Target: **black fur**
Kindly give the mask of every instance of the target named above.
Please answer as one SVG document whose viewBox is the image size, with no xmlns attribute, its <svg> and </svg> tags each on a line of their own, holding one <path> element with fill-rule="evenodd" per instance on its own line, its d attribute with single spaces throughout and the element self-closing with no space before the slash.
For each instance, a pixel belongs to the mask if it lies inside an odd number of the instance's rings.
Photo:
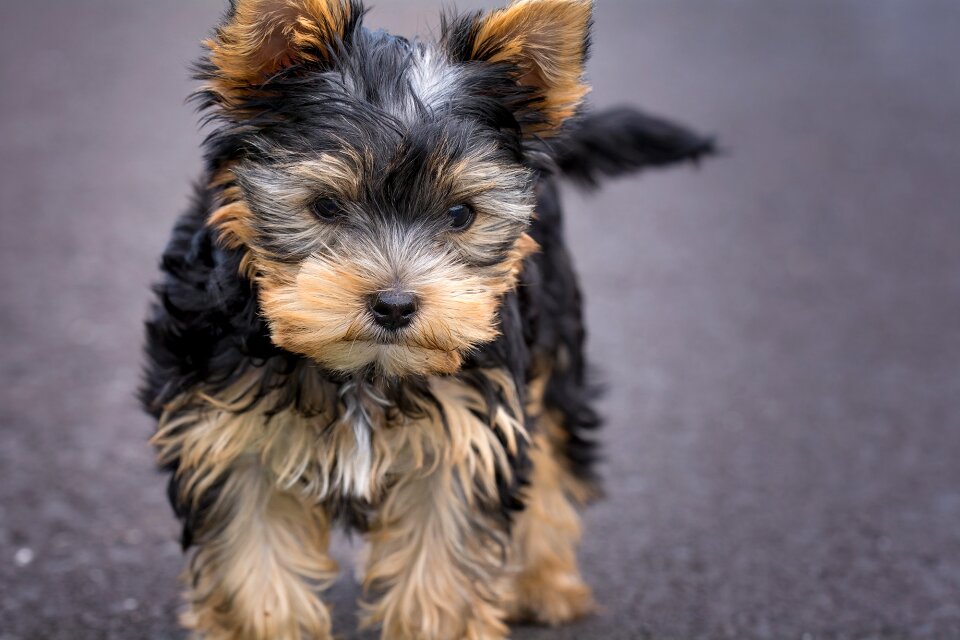
<svg viewBox="0 0 960 640">
<path fill-rule="evenodd" d="M 552 153 L 557 165 L 565 176 L 586 187 L 598 187 L 602 177 L 613 177 L 649 168 L 664 166 L 686 161 L 695 162 L 714 153 L 716 149 L 712 138 L 703 136 L 671 121 L 651 115 L 630 107 L 618 107 L 583 116 L 570 130 L 567 135 L 551 143 Z"/>
</svg>

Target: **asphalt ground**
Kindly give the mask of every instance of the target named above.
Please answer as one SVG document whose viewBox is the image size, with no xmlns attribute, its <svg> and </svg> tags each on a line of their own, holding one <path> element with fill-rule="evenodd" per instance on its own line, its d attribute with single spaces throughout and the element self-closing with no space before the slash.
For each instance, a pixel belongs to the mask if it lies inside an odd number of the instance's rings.
<svg viewBox="0 0 960 640">
<path fill-rule="evenodd" d="M 960 638 L 960 74 L 960 3 L 940 0 L 599 0 L 591 75 L 597 105 L 636 103 L 718 134 L 728 153 L 697 170 L 684 169 L 620 181 L 592 198 L 568 192 L 569 236 L 586 288 L 591 353 L 608 384 L 605 476 L 610 496 L 587 512 L 581 564 L 604 610 L 565 630 L 517 629 L 515 639 L 876 638 Z M 196 117 L 182 102 L 192 86 L 185 68 L 225 2 L 31 1 L 0 6 L 0 639 L 177 638 L 177 530 L 146 442 L 152 426 L 133 401 L 140 363 L 141 326 L 158 255 L 200 165 Z M 410 34 L 436 25 L 437 1 L 380 1 L 367 22 Z M 330 594 L 340 638 L 355 638 L 357 588 L 349 568 Z M 354 548 L 341 539 L 335 554 L 348 567 Z"/>
</svg>

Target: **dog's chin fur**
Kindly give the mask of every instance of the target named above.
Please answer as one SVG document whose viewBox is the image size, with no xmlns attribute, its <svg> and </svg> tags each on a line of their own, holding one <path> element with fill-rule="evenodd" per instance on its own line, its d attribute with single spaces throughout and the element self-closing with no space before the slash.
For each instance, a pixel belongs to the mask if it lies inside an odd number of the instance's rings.
<svg viewBox="0 0 960 640">
<path fill-rule="evenodd" d="M 313 357 L 320 365 L 338 373 L 347 374 L 369 371 L 372 375 L 396 378 L 400 378 L 413 375 L 420 376 L 454 374 L 461 368 L 464 358 L 458 351 L 446 351 L 411 345 L 393 344 L 364 340 L 340 342 L 325 346 L 322 351 L 317 352 Z"/>
<path fill-rule="evenodd" d="M 193 554 L 185 573 L 187 612 L 183 620 L 200 638 L 331 639 L 331 616 L 319 593 L 336 575 L 326 542 L 336 521 L 362 531 L 371 549 L 364 564 L 367 623 L 380 625 L 387 640 L 503 640 L 513 618 L 557 625 L 591 612 L 592 601 L 575 563 L 580 530 L 576 506 L 598 493 L 592 432 L 600 424 L 586 370 L 580 290 L 565 242 L 557 181 L 563 174 L 593 187 L 601 177 L 702 156 L 711 142 L 670 123 L 627 109 L 590 116 L 581 113 L 591 0 L 520 0 L 500 11 L 445 17 L 437 43 L 408 40 L 363 28 L 364 10 L 357 0 L 233 0 L 196 72 L 203 85 L 195 98 L 216 128 L 205 141 L 207 163 L 193 206 L 178 222 L 162 260 L 163 275 L 147 325 L 147 371 L 141 401 L 160 424 L 152 440 L 161 466 L 170 473 L 169 496 L 183 527 L 183 544 Z M 391 316 L 375 312 L 387 291 L 415 298 Z"/>
</svg>

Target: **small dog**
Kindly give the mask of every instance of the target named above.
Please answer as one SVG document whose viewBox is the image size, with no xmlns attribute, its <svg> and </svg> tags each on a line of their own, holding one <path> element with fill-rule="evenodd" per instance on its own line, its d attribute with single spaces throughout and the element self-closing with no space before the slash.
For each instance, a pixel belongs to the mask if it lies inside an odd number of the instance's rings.
<svg viewBox="0 0 960 640">
<path fill-rule="evenodd" d="M 369 547 L 363 566 L 366 623 L 381 626 L 384 639 L 505 639 L 510 619 L 557 625 L 588 613 L 594 605 L 574 558 L 581 529 L 576 509 L 598 493 L 592 432 L 599 424 L 585 370 L 580 292 L 563 238 L 558 178 L 594 185 L 601 177 L 700 157 L 712 150 L 711 140 L 628 108 L 590 114 L 581 107 L 588 89 L 582 79 L 592 7 L 590 0 L 522 0 L 494 13 L 444 17 L 437 42 L 412 41 L 362 27 L 364 10 L 356 0 L 234 0 L 196 70 L 203 84 L 196 98 L 215 128 L 205 142 L 206 166 L 191 209 L 179 219 L 162 260 L 163 278 L 146 328 L 148 364 L 141 401 L 160 424 L 151 441 L 170 476 L 169 497 L 183 525 L 183 546 L 193 550 L 186 573 L 187 625 L 201 638 L 331 638 L 331 616 L 319 595 L 336 574 L 327 550 L 330 527 L 339 522 L 361 531 Z"/>
</svg>

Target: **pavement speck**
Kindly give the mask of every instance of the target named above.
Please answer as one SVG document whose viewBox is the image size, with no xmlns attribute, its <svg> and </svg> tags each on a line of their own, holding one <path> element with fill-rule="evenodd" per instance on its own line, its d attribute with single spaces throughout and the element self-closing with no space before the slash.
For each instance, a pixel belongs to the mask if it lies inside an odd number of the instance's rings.
<svg viewBox="0 0 960 640">
<path fill-rule="evenodd" d="M 25 567 L 33 561 L 34 557 L 34 553 L 32 549 L 24 547 L 17 550 L 14 556 L 14 561 L 17 566 L 21 567 Z"/>
</svg>

